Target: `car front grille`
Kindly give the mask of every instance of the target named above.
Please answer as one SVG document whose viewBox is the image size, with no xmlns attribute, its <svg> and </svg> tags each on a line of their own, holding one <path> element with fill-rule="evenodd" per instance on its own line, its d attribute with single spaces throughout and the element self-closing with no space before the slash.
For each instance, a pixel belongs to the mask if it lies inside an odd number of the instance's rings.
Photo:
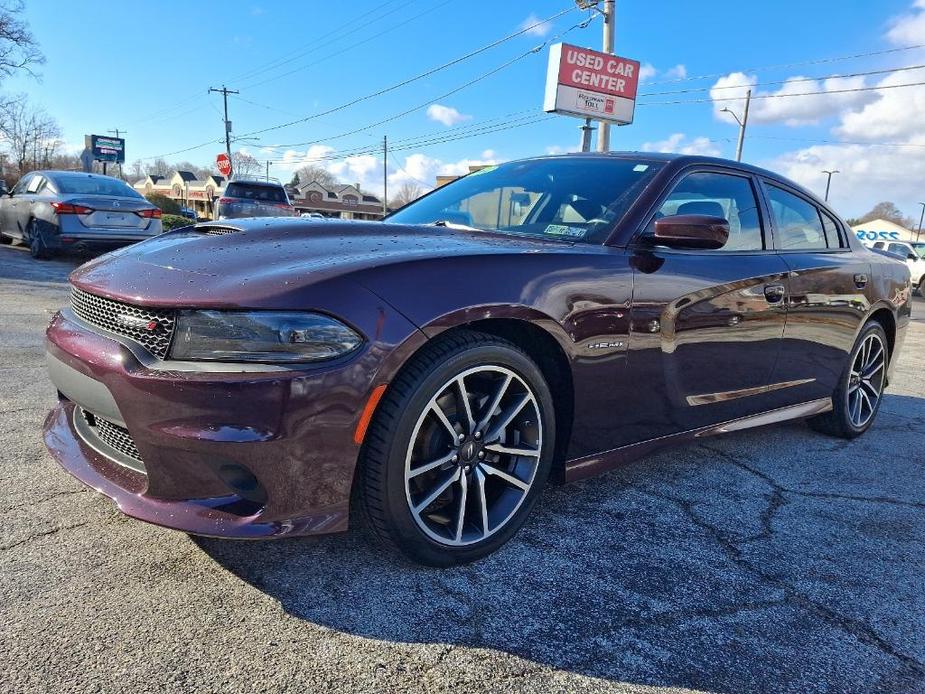
<svg viewBox="0 0 925 694">
<path fill-rule="evenodd" d="M 90 324 L 128 338 L 140 345 L 151 354 L 162 359 L 166 358 L 175 328 L 175 314 L 171 311 L 136 306 L 91 294 L 74 287 L 71 294 L 72 309 L 77 316 Z"/>
</svg>

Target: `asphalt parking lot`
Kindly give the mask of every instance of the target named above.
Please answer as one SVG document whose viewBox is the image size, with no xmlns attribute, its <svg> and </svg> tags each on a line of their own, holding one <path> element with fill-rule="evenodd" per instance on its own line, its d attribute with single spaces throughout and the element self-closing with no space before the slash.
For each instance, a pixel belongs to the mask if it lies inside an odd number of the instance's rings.
<svg viewBox="0 0 925 694">
<path fill-rule="evenodd" d="M 925 692 L 925 300 L 915 298 L 917 314 L 875 428 L 853 443 L 827 438 L 798 423 L 735 434 L 649 457 L 600 478 L 548 490 L 525 530 L 501 552 L 475 565 L 444 571 L 416 567 L 371 546 L 358 534 L 257 543 L 197 539 L 126 518 L 55 465 L 40 442 L 40 426 L 55 397 L 44 371 L 42 333 L 54 310 L 67 302 L 66 277 L 77 259 L 37 263 L 22 249 L 1 247 L 0 260 L 0 690 L 14 692 L 387 692 L 609 691 L 628 692 Z"/>
</svg>

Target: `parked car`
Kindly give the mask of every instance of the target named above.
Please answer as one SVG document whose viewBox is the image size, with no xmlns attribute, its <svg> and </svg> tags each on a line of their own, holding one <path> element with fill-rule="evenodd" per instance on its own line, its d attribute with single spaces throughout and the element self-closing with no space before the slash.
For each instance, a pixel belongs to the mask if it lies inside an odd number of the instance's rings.
<svg viewBox="0 0 925 694">
<path fill-rule="evenodd" d="M 252 177 L 236 176 L 227 184 L 223 193 L 215 205 L 215 219 L 234 219 L 250 217 L 296 216 L 295 208 L 291 205 L 284 187 L 277 179 L 262 177 Z"/>
<path fill-rule="evenodd" d="M 47 332 L 47 362 L 60 400 L 45 422 L 44 442 L 61 465 L 136 518 L 197 534 L 252 538 L 344 531 L 353 499 L 378 535 L 419 562 L 444 566 L 475 560 L 501 547 L 521 527 L 549 477 L 569 481 L 593 475 L 667 445 L 803 417 L 819 431 L 846 438 L 862 435 L 874 421 L 910 319 L 909 270 L 902 262 L 865 249 L 831 208 L 803 188 L 769 171 L 707 157 L 617 153 L 534 158 L 487 168 L 433 191 L 380 222 L 353 222 L 347 243 L 341 226 L 298 220 L 230 220 L 199 224 L 85 265 L 72 273 L 72 303 L 55 316 Z"/>
<path fill-rule="evenodd" d="M 195 210 L 191 208 L 187 207 L 180 207 L 180 216 L 182 216 L 195 221 L 197 220 L 197 214 Z"/>
<path fill-rule="evenodd" d="M 896 241 L 879 241 L 872 244 L 872 248 L 888 253 L 904 261 L 910 270 L 912 287 L 918 288 L 920 295 L 925 296 L 925 243 L 920 243 Z"/>
<path fill-rule="evenodd" d="M 299 215 L 301 218 L 322 219 L 327 219 L 323 214 L 316 212 L 303 212 Z"/>
<path fill-rule="evenodd" d="M 33 258 L 48 259 L 62 249 L 110 249 L 150 238 L 162 232 L 161 211 L 123 181 L 108 176 L 70 171 L 34 171 L 23 176 L 8 194 L 0 198 L 0 241 L 6 243 L 15 240 L 28 244 Z"/>
</svg>

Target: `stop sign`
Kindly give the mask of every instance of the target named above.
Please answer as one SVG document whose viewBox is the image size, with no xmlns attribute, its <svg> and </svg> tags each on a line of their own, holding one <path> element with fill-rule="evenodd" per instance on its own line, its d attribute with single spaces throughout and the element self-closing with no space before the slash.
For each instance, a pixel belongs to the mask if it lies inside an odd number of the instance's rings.
<svg viewBox="0 0 925 694">
<path fill-rule="evenodd" d="M 231 174 L 232 168 L 230 159 L 226 153 L 221 153 L 217 155 L 216 160 L 217 168 L 222 175 L 227 177 Z"/>
</svg>

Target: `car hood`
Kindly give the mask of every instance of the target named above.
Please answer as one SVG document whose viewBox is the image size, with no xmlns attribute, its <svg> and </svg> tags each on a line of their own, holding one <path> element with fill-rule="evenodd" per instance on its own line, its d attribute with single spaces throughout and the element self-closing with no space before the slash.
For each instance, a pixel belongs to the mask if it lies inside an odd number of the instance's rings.
<svg viewBox="0 0 925 694">
<path fill-rule="evenodd" d="M 71 273 L 72 284 L 86 291 L 139 305 L 191 307 L 267 307 L 308 286 L 347 276 L 356 277 L 373 268 L 428 259 L 484 254 L 527 253 L 568 248 L 567 244 L 480 232 L 467 232 L 440 227 L 395 225 L 378 222 L 319 222 L 309 219 L 252 219 L 202 224 L 167 233 L 93 260 Z"/>
</svg>

